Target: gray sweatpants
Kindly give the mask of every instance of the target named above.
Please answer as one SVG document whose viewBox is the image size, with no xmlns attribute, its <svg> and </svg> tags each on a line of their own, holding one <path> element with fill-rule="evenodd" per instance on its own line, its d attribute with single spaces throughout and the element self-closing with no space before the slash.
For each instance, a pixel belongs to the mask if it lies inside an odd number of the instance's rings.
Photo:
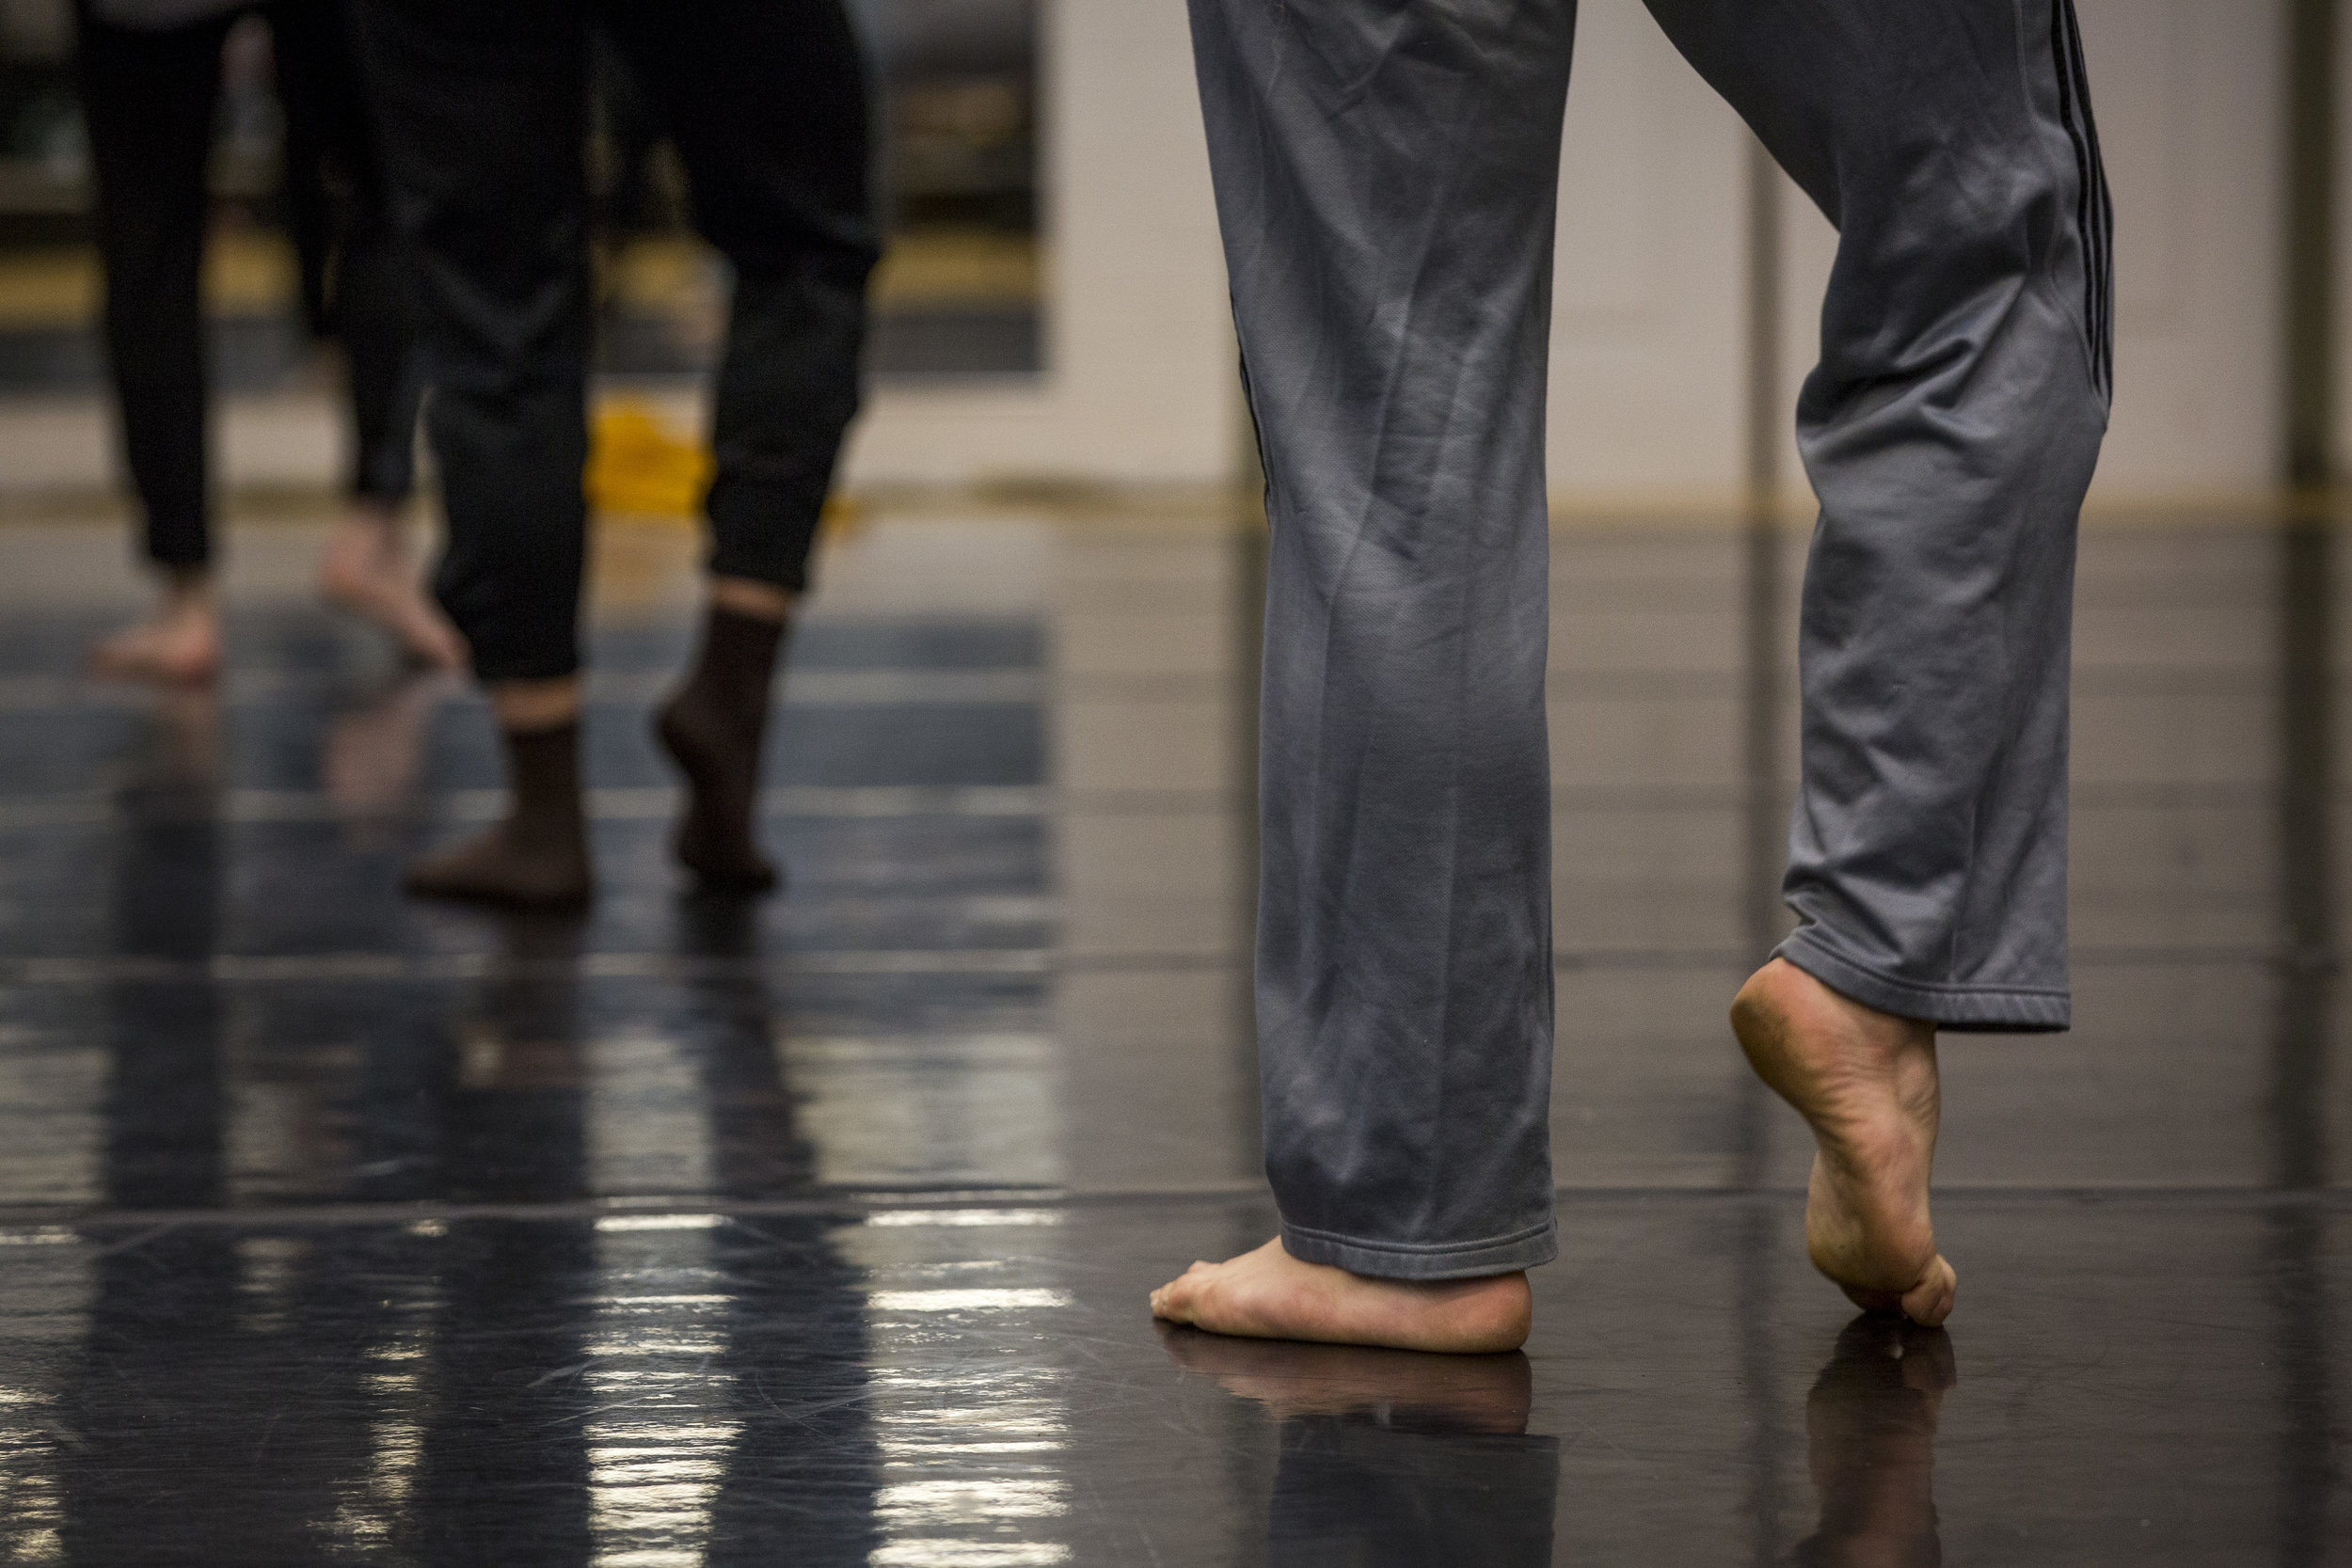
<svg viewBox="0 0 2352 1568">
<path fill-rule="evenodd" d="M 1190 0 L 1196 54 L 1246 374 L 1264 459 L 1273 537 L 1264 653 L 1258 1006 L 1267 1163 L 1290 1252 L 1367 1275 L 1445 1279 L 1522 1269 L 1555 1253 L 1547 1119 L 1551 1037 L 1544 416 L 1555 197 L 1576 0 Z M 1798 407 L 1802 452 L 1821 503 L 1802 606 L 1803 770 L 1786 892 L 1802 923 L 1780 955 L 1875 1008 L 1969 1030 L 2053 1030 L 2068 1023 L 2064 868 L 2069 632 L 2075 524 L 2104 431 L 2109 379 L 2108 209 L 2070 0 L 1648 0 L 1656 19 L 1841 231 L 1816 368 Z"/>
</svg>

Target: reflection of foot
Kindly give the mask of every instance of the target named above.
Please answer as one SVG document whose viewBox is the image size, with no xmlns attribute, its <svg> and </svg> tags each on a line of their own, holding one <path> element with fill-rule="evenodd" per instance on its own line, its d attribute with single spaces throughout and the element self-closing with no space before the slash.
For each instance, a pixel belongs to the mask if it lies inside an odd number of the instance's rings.
<svg viewBox="0 0 2352 1568">
<path fill-rule="evenodd" d="M 1929 1186 L 1940 1112 L 1934 1025 L 1876 1012 L 1832 990 L 1795 966 L 1775 958 L 1747 981 L 1731 1009 L 1735 1034 L 1758 1076 L 1805 1118 L 1820 1146 L 1810 1177 L 1806 1220 L 1808 1252 L 1815 1265 L 1866 1310 L 1901 1312 L 1928 1327 L 1942 1323 L 1954 1306 L 1956 1273 L 1936 1251 L 1929 1210 Z"/>
<path fill-rule="evenodd" d="M 326 732 L 322 755 L 322 781 L 326 794 L 341 813 L 354 817 L 389 814 L 410 798 L 418 779 L 425 728 L 438 701 L 453 685 L 448 674 L 412 672 L 403 673 L 365 702 L 338 715 Z"/>
<path fill-rule="evenodd" d="M 464 640 L 423 593 L 415 569 L 404 549 L 395 516 L 377 508 L 358 507 L 338 523 L 326 546 L 320 568 L 321 591 L 329 600 L 387 632 L 406 657 L 430 669 L 460 670 L 468 660 Z"/>
<path fill-rule="evenodd" d="M 169 685 L 198 685 L 212 681 L 218 674 L 221 659 L 221 637 L 217 611 L 209 601 L 187 600 L 171 603 L 152 619 L 98 643 L 90 655 L 92 673 L 107 678 L 155 682 Z"/>
<path fill-rule="evenodd" d="M 1184 1370 L 1211 1377 L 1228 1391 L 1263 1405 L 1274 1419 L 1375 1412 L 1389 1426 L 1414 1430 L 1516 1435 L 1524 1433 L 1532 1405 L 1532 1368 L 1523 1353 L 1476 1356 L 1438 1356 L 1389 1349 L 1243 1338 L 1163 1325 L 1159 1333 L 1164 1348 Z"/>
<path fill-rule="evenodd" d="M 1820 1496 L 1821 1527 L 1797 1556 L 1802 1561 L 1882 1568 L 1929 1568 L 1942 1560 L 1932 1490 L 1934 1446 L 1941 1399 L 1958 1381 L 1949 1336 L 1887 1316 L 1860 1318 L 1847 1327 L 1808 1397 L 1806 1418 L 1810 1468 Z"/>
<path fill-rule="evenodd" d="M 1159 1318 L 1225 1335 L 1471 1354 L 1511 1352 L 1524 1343 L 1531 1326 L 1532 1298 L 1525 1273 L 1452 1281 L 1415 1281 L 1368 1277 L 1292 1258 L 1278 1239 L 1221 1265 L 1197 1261 L 1185 1274 L 1152 1293 L 1152 1311 Z"/>
<path fill-rule="evenodd" d="M 207 790 L 218 783 L 219 694 L 216 687 L 208 684 L 173 688 L 164 692 L 156 705 L 160 744 L 154 756 L 154 784 L 164 788 L 178 790 Z"/>
</svg>

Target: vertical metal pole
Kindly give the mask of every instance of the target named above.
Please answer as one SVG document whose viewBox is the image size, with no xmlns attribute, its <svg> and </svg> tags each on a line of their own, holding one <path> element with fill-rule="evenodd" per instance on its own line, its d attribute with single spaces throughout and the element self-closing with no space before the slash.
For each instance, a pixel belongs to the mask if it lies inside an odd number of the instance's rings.
<svg viewBox="0 0 2352 1568">
<path fill-rule="evenodd" d="M 1781 787 L 1784 641 L 1782 541 L 1777 521 L 1784 418 L 1781 404 L 1782 173 L 1762 145 L 1751 140 L 1746 162 L 1746 403 L 1743 755 L 1743 911 L 1748 961 L 1759 963 L 1784 929 L 1780 891 L 1787 835 Z M 1782 1458 L 1790 1448 L 1779 1404 L 1773 1286 L 1783 1247 L 1783 1205 L 1753 1196 L 1735 1219 L 1740 1299 L 1740 1363 L 1749 1414 L 1746 1498 L 1753 1560 L 1762 1568 L 1781 1561 Z M 1733 1180 L 1753 1195 L 1766 1180 L 1773 1109 L 1761 1085 L 1743 1071 L 1735 1092 Z"/>
<path fill-rule="evenodd" d="M 2272 1043 L 2268 1104 L 2275 1153 L 2272 1180 L 2288 1196 L 2268 1217 L 2268 1272 L 2280 1408 L 2278 1561 L 2283 1568 L 2310 1568 L 2330 1560 L 2328 1504 L 2335 1468 L 2330 1313 L 2324 1271 L 2326 1213 L 2296 1198 L 2327 1185 L 2331 1163 L 2327 1120 L 2339 933 L 2333 852 L 2335 528 L 2328 490 L 2335 481 L 2337 23 L 2335 0 L 2290 0 L 2286 264 L 2287 478 L 2296 494 L 2282 530 L 2280 559 L 2278 847 L 2280 894 L 2280 993 Z"/>
<path fill-rule="evenodd" d="M 1777 516 L 1787 416 L 1782 407 L 1782 175 L 1764 146 L 1751 140 L 1747 162 L 1747 369 L 1745 562 L 1743 777 L 1746 784 L 1744 909 L 1749 946 L 1756 961 L 1779 941 L 1786 924 L 1779 889 L 1786 851 L 1786 812 L 1781 800 L 1784 625 L 1783 546 Z"/>
<path fill-rule="evenodd" d="M 2335 82 L 2338 24 L 2336 0 L 2289 0 L 2288 197 L 2285 367 L 2287 375 L 2288 479 L 2296 489 L 2323 488 L 2335 479 L 2336 224 L 2335 219 L 2337 122 Z"/>
</svg>

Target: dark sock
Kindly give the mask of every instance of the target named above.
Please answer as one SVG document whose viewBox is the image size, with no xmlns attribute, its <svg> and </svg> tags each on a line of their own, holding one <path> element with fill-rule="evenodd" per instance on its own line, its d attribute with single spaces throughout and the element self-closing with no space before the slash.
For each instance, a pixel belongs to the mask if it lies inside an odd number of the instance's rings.
<svg viewBox="0 0 2352 1568">
<path fill-rule="evenodd" d="M 510 815 L 486 832 L 410 864 L 403 884 L 410 894 L 540 908 L 576 908 L 588 902 L 594 886 L 586 842 L 579 764 L 580 726 L 576 721 L 552 729 L 502 732 L 510 782 Z"/>
<path fill-rule="evenodd" d="M 758 849 L 756 823 L 759 763 L 777 653 L 786 625 L 714 608 L 707 614 L 699 658 L 684 685 L 659 711 L 658 736 L 687 777 L 690 800 L 674 845 L 678 859 L 708 891 L 759 893 L 775 886 L 778 874 Z"/>
</svg>

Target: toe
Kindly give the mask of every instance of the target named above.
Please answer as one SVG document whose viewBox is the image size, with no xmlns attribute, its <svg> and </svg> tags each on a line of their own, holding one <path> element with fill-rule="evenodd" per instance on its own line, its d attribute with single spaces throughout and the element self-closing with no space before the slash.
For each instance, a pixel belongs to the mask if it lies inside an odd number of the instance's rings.
<svg viewBox="0 0 2352 1568">
<path fill-rule="evenodd" d="M 1923 1326 L 1932 1328 L 1938 1326 L 1949 1316 L 1956 1300 L 1956 1271 L 1939 1255 L 1932 1262 L 1924 1280 L 1901 1296 L 1901 1308 L 1907 1317 Z"/>
</svg>

